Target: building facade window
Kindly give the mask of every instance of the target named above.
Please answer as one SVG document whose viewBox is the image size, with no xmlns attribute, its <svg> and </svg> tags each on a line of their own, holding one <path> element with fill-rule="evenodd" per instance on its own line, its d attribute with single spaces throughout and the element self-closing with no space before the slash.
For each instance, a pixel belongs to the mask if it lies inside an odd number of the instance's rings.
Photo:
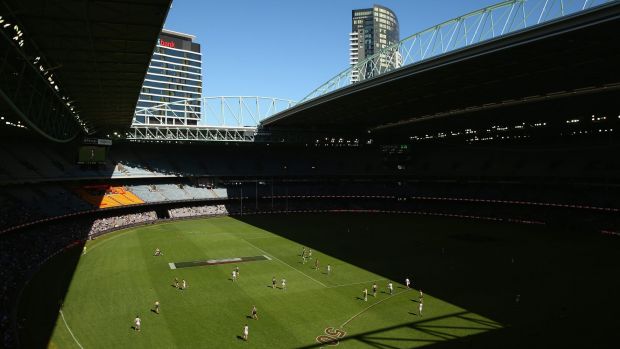
<svg viewBox="0 0 620 349">
<path fill-rule="evenodd" d="M 191 125 L 198 125 L 200 114 L 202 90 L 202 57 L 200 45 L 194 42 L 195 36 L 164 29 L 161 33 L 150 63 L 136 107 L 134 115 L 134 123 L 144 124 Z M 163 107 L 164 103 L 172 103 Z"/>
</svg>

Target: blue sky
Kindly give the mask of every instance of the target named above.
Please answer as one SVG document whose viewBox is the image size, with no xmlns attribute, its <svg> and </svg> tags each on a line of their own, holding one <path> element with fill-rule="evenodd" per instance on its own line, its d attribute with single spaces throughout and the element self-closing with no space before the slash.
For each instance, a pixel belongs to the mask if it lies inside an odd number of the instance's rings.
<svg viewBox="0 0 620 349">
<path fill-rule="evenodd" d="M 204 96 L 236 95 L 277 97 L 288 99 L 299 100 L 321 84 L 348 67 L 348 35 L 351 29 L 351 9 L 372 7 L 373 3 L 381 4 L 393 10 L 399 19 L 401 39 L 434 25 L 495 3 L 501 0 L 384 0 L 378 1 L 344 0 L 174 0 L 164 28 L 196 35 L 198 42 L 202 45 Z"/>
</svg>

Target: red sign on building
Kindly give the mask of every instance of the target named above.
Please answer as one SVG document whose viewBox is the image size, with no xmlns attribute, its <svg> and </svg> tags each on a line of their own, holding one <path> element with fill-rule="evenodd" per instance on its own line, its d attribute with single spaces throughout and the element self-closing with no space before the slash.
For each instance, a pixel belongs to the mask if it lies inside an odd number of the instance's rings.
<svg viewBox="0 0 620 349">
<path fill-rule="evenodd" d="M 175 43 L 172 41 L 164 41 L 163 39 L 159 39 L 159 43 L 161 46 L 173 48 L 175 47 Z"/>
</svg>

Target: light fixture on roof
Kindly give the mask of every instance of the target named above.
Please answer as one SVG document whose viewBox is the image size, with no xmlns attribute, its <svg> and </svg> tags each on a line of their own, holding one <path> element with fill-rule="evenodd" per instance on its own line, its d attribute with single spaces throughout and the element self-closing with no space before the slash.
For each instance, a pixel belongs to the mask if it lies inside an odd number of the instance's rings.
<svg viewBox="0 0 620 349">
<path fill-rule="evenodd" d="M 6 28 L 10 26 L 12 24 L 8 23 L 7 23 L 2 27 Z"/>
</svg>

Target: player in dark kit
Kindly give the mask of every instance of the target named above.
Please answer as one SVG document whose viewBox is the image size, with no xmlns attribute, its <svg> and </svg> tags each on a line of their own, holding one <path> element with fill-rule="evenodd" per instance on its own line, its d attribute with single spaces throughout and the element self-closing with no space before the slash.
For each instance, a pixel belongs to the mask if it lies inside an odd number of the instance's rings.
<svg viewBox="0 0 620 349">
<path fill-rule="evenodd" d="M 256 306 L 253 306 L 251 313 L 252 318 L 256 320 L 258 319 L 257 310 Z"/>
<path fill-rule="evenodd" d="M 276 281 L 277 283 L 275 276 L 272 278 L 272 288 L 275 289 L 276 287 Z"/>
</svg>

